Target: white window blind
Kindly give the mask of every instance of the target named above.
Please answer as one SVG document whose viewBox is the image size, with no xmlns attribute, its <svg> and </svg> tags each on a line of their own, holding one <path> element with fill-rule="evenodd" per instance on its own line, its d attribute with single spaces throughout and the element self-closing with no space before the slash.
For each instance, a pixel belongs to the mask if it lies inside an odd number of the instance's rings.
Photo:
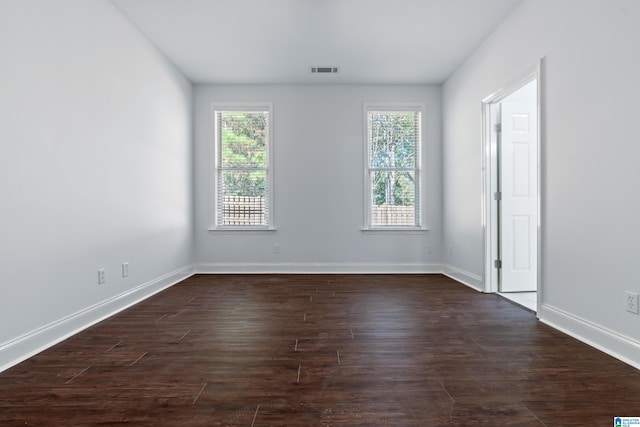
<svg viewBox="0 0 640 427">
<path fill-rule="evenodd" d="M 404 107 L 400 109 L 381 109 L 369 106 L 366 111 L 367 133 L 366 185 L 367 189 L 367 228 L 420 228 L 420 152 L 422 128 L 422 113 L 420 107 Z"/>
<path fill-rule="evenodd" d="M 215 133 L 215 221 L 214 228 L 237 228 L 244 229 L 269 228 L 271 224 L 271 140 L 270 124 L 271 116 L 269 107 L 237 108 L 228 105 L 226 109 L 214 109 Z"/>
</svg>

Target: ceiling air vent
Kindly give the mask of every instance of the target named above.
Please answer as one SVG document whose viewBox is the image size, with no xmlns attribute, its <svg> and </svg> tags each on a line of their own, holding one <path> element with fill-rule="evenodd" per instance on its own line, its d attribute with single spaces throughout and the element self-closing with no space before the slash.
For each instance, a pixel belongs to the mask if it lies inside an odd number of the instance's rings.
<svg viewBox="0 0 640 427">
<path fill-rule="evenodd" d="M 336 73 L 338 72 L 338 68 L 336 67 L 312 67 L 311 70 L 312 73 L 330 73 L 328 74 Z"/>
</svg>

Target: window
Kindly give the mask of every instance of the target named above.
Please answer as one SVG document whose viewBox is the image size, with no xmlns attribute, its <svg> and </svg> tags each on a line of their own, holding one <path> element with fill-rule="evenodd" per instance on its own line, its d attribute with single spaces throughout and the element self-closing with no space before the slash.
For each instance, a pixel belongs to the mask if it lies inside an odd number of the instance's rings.
<svg viewBox="0 0 640 427">
<path fill-rule="evenodd" d="M 270 229 L 272 225 L 272 159 L 271 150 L 272 142 L 271 131 L 272 109 L 270 104 L 217 104 L 212 106 L 214 129 L 214 150 L 215 156 L 213 225 L 213 229 Z"/>
<path fill-rule="evenodd" d="M 388 106 L 365 106 L 367 131 L 366 140 L 366 198 L 366 229 L 404 229 L 421 227 L 420 192 L 420 167 L 421 159 L 420 152 L 422 129 L 422 105 L 393 104 Z"/>
</svg>

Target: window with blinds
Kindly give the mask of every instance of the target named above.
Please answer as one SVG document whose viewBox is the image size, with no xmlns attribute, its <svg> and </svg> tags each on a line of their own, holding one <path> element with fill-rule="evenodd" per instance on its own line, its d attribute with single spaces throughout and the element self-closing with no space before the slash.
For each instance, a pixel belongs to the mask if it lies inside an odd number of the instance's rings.
<svg viewBox="0 0 640 427">
<path fill-rule="evenodd" d="M 271 181 L 271 107 L 267 105 L 223 105 L 213 109 L 215 141 L 215 167 L 214 228 L 258 229 L 270 228 L 272 224 Z"/>
<path fill-rule="evenodd" d="M 366 146 L 366 186 L 367 190 L 366 211 L 367 228 L 417 228 L 421 227 L 420 202 L 420 152 L 422 129 L 422 107 L 413 105 L 395 105 L 388 108 L 366 106 L 366 123 L 367 127 Z"/>
</svg>

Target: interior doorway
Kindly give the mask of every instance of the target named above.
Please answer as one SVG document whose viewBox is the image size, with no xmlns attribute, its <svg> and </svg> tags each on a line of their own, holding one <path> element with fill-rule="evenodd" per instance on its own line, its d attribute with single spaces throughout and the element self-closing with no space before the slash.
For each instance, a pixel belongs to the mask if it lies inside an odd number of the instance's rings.
<svg viewBox="0 0 640 427">
<path fill-rule="evenodd" d="M 539 75 L 537 70 L 515 85 L 493 94 L 483 101 L 484 129 L 484 169 L 485 269 L 485 292 L 496 292 L 534 312 L 538 311 L 540 272 L 540 201 L 539 108 L 540 104 Z"/>
</svg>

